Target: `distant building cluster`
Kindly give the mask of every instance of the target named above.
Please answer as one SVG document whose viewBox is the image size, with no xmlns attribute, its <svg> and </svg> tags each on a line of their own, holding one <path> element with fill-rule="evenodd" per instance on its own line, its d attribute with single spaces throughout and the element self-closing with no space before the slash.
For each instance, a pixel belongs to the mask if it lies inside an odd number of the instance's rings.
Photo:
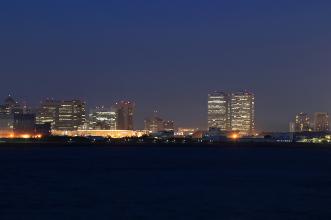
<svg viewBox="0 0 331 220">
<path fill-rule="evenodd" d="M 133 130 L 134 128 L 133 120 L 135 105 L 133 102 L 125 101 L 116 102 L 109 108 L 103 106 L 94 108 L 89 112 L 87 111 L 85 102 L 81 100 L 59 100 L 47 99 L 42 101 L 39 106 L 35 109 L 28 108 L 27 106 L 14 100 L 11 96 L 8 96 L 0 107 L 0 137 L 20 137 L 24 136 L 28 137 L 43 136 L 53 133 L 61 133 L 61 131 L 69 132 L 81 130 Z M 113 132 L 109 132 L 117 137 L 118 135 Z M 129 134 L 124 132 L 123 132 L 119 134 Z"/>
<path fill-rule="evenodd" d="M 301 112 L 296 115 L 290 123 L 289 132 L 259 132 L 259 135 L 255 130 L 255 95 L 248 91 L 239 91 L 231 92 L 217 91 L 208 94 L 208 122 L 208 129 L 204 129 L 185 127 L 176 127 L 174 121 L 161 117 L 158 111 L 154 111 L 151 115 L 145 118 L 143 131 L 135 129 L 134 120 L 136 105 L 131 101 L 119 101 L 107 106 L 99 106 L 88 109 L 85 101 L 77 99 L 63 100 L 45 99 L 35 108 L 30 108 L 24 103 L 16 101 L 12 96 L 8 96 L 0 106 L 0 138 L 38 138 L 46 136 L 68 136 L 69 140 L 73 137 L 84 137 L 94 141 L 103 139 L 119 138 L 123 140 L 130 138 L 142 141 L 155 141 L 167 143 L 182 139 L 183 143 L 192 141 L 199 143 L 204 142 L 209 143 L 233 141 L 248 142 L 293 142 L 316 143 L 331 143 L 331 138 L 329 116 L 328 112 L 316 112 L 312 114 Z"/>
<path fill-rule="evenodd" d="M 227 132 L 233 131 L 243 135 L 253 135 L 255 128 L 255 97 L 253 93 L 246 91 L 242 91 L 238 92 L 233 92 L 229 93 L 225 92 L 213 92 L 208 95 L 208 129 L 219 129 L 220 131 Z"/>
<path fill-rule="evenodd" d="M 294 121 L 290 122 L 290 126 L 289 127 L 290 132 L 312 132 L 310 131 L 319 132 L 325 132 L 329 131 L 329 114 L 326 112 L 318 112 L 314 113 L 312 118 L 308 113 L 303 112 L 299 112 L 295 117 Z"/>
<path fill-rule="evenodd" d="M 155 111 L 154 111 L 153 115 L 145 119 L 144 123 L 145 125 L 145 130 L 147 130 L 153 133 L 165 131 L 174 131 L 174 121 L 169 120 L 165 120 L 158 116 L 157 113 L 159 112 Z"/>
</svg>

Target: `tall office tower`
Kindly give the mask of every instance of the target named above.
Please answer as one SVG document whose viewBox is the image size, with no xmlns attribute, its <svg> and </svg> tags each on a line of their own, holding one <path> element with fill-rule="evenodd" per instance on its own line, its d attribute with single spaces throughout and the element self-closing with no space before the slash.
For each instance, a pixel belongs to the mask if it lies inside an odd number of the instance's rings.
<svg viewBox="0 0 331 220">
<path fill-rule="evenodd" d="M 310 129 L 310 119 L 307 113 L 302 112 L 298 114 L 297 114 L 295 118 L 295 131 L 298 132 L 302 132 L 309 131 Z"/>
<path fill-rule="evenodd" d="M 89 116 L 89 127 L 90 129 L 99 130 L 116 130 L 116 112 L 111 110 L 110 108 L 107 108 L 103 106 L 98 106 L 92 110 Z"/>
<path fill-rule="evenodd" d="M 80 100 L 71 100 L 67 101 L 61 101 L 59 108 L 58 119 L 58 120 L 55 124 L 55 129 L 60 130 L 68 130 L 68 131 L 72 130 L 76 130 L 80 127 L 84 125 L 86 121 L 85 102 L 84 102 Z"/>
<path fill-rule="evenodd" d="M 329 117 L 328 113 L 324 112 L 316 112 L 314 115 L 314 131 L 320 132 L 329 131 Z"/>
<path fill-rule="evenodd" d="M 36 124 L 46 124 L 50 123 L 53 128 L 58 122 L 59 118 L 59 110 L 61 102 L 56 100 L 47 99 L 43 101 L 42 101 L 40 106 L 36 114 Z"/>
<path fill-rule="evenodd" d="M 223 131 L 231 130 L 230 129 L 230 108 L 229 110 L 230 104 L 229 94 L 222 92 L 214 92 L 208 95 L 208 128 L 218 128 Z"/>
<path fill-rule="evenodd" d="M 135 103 L 128 101 L 122 101 L 115 103 L 113 106 L 113 108 L 116 113 L 117 120 L 116 127 L 117 130 L 133 130 L 134 126 L 133 125 L 133 116 L 135 107 Z"/>
<path fill-rule="evenodd" d="M 231 128 L 233 131 L 237 131 L 242 134 L 244 135 L 248 135 L 253 134 L 255 127 L 255 99 L 254 94 L 249 92 L 244 91 L 242 92 L 236 92 L 231 94 L 230 114 L 231 120 Z"/>
</svg>

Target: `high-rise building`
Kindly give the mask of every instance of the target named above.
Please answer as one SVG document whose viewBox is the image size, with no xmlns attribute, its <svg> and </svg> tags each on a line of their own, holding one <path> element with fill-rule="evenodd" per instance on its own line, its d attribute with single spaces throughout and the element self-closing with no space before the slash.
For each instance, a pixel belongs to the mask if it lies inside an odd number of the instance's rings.
<svg viewBox="0 0 331 220">
<path fill-rule="evenodd" d="M 223 92 L 214 92 L 208 95 L 208 127 L 211 128 L 217 128 L 223 131 L 227 131 L 230 130 L 230 101 L 229 96 L 227 93 Z"/>
<path fill-rule="evenodd" d="M 302 112 L 298 114 L 297 114 L 295 118 L 295 131 L 297 132 L 301 132 L 310 131 L 310 119 L 308 114 L 303 112 Z"/>
<path fill-rule="evenodd" d="M 95 130 L 116 130 L 116 112 L 110 109 L 103 106 L 98 106 L 92 110 L 89 116 L 89 128 Z"/>
<path fill-rule="evenodd" d="M 324 112 L 316 112 L 314 115 L 314 131 L 320 132 L 329 131 L 329 117 L 328 113 Z"/>
<path fill-rule="evenodd" d="M 58 120 L 55 124 L 55 129 L 60 130 L 68 130 L 68 131 L 72 130 L 76 130 L 80 127 L 84 125 L 86 122 L 85 102 L 84 102 L 80 100 L 71 100 L 67 101 L 61 101 L 60 104 L 58 112 Z"/>
<path fill-rule="evenodd" d="M 253 134 L 255 127 L 255 99 L 254 94 L 246 91 L 242 91 L 244 92 L 236 92 L 231 94 L 230 113 L 231 123 L 230 121 L 232 131 L 236 131 L 242 134 L 246 135 Z"/>
<path fill-rule="evenodd" d="M 39 124 L 43 124 L 50 123 L 52 127 L 55 127 L 59 120 L 59 110 L 61 102 L 56 100 L 47 99 L 43 101 L 42 101 L 40 106 L 38 110 L 37 109 L 36 119 L 36 123 Z"/>
<path fill-rule="evenodd" d="M 133 130 L 134 127 L 133 122 L 133 118 L 135 106 L 135 103 L 128 101 L 122 101 L 115 103 L 113 106 L 113 108 L 116 113 L 116 119 L 117 117 L 116 124 L 116 129 L 119 130 Z"/>
</svg>

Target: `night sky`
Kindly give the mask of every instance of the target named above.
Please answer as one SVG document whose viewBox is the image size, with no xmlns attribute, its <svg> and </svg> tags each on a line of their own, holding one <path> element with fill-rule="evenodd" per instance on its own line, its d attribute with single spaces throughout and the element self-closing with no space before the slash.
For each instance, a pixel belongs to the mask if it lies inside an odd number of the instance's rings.
<svg viewBox="0 0 331 220">
<path fill-rule="evenodd" d="M 60 99 L 81 98 L 88 102 L 89 106 L 100 105 L 109 105 L 118 100 L 127 99 L 134 100 L 137 104 L 137 128 L 142 127 L 143 118 L 157 109 L 164 118 L 175 120 L 177 126 L 187 127 L 192 126 L 205 128 L 207 115 L 207 93 L 214 90 L 235 90 L 248 89 L 256 94 L 256 107 L 257 128 L 267 130 L 287 130 L 288 123 L 297 112 L 331 111 L 331 1 L 307 0 L 218 0 L 212 1 L 148 0 L 144 1 L 132 0 L 105 1 L 91 0 L 39 0 L 1 0 L 0 5 L 0 73 L 1 77 L 0 96 L 4 98 L 10 93 L 19 100 L 24 100 L 33 105 L 37 105 L 40 100 L 46 97 L 52 97 Z"/>
</svg>

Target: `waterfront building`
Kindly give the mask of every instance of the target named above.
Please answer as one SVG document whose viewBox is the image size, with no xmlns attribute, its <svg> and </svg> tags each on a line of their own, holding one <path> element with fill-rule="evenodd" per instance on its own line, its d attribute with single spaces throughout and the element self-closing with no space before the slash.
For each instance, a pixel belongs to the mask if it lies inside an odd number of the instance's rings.
<svg viewBox="0 0 331 220">
<path fill-rule="evenodd" d="M 134 128 L 133 118 L 135 106 L 135 104 L 134 102 L 126 101 L 121 101 L 115 103 L 112 108 L 113 108 L 116 113 L 116 129 L 119 130 L 133 130 Z"/>
<path fill-rule="evenodd" d="M 242 135 L 250 135 L 254 133 L 255 125 L 255 97 L 253 93 L 245 91 L 241 92 L 236 92 L 231 94 L 230 113 L 231 123 L 230 121 L 232 131 L 235 131 Z"/>
<path fill-rule="evenodd" d="M 58 122 L 59 120 L 59 110 L 61 102 L 61 101 L 54 100 L 50 99 L 45 99 L 47 100 L 42 101 L 40 106 L 37 111 L 36 118 L 36 123 L 39 124 L 43 124 L 50 123 L 53 128 Z"/>
<path fill-rule="evenodd" d="M 116 111 L 111 110 L 111 108 L 107 108 L 103 106 L 97 106 L 99 107 L 95 107 L 91 112 L 89 116 L 89 129 L 106 130 L 116 130 L 116 122 L 117 118 L 116 115 Z"/>
<path fill-rule="evenodd" d="M 310 131 L 310 119 L 308 114 L 303 112 L 300 112 L 300 113 L 296 115 L 295 120 L 295 131 L 298 132 L 303 132 Z"/>
<path fill-rule="evenodd" d="M 199 130 L 198 128 L 183 128 L 179 127 L 175 133 L 175 136 L 180 137 L 185 137 L 192 136 L 195 132 Z"/>
<path fill-rule="evenodd" d="M 68 131 L 70 130 L 65 131 L 57 130 L 52 130 L 52 135 L 57 136 L 73 136 L 71 137 L 78 136 L 83 136 L 87 137 L 91 136 L 98 137 L 117 138 L 136 137 L 141 137 L 149 134 L 149 131 L 141 130 L 90 130 L 78 129 L 80 130 L 76 130 Z"/>
<path fill-rule="evenodd" d="M 230 99 L 228 94 L 224 92 L 214 92 L 210 94 L 208 94 L 208 128 L 217 128 L 223 131 L 230 130 Z"/>
<path fill-rule="evenodd" d="M 85 102 L 84 102 L 80 100 L 69 100 L 67 101 L 61 101 L 59 106 L 58 115 L 58 120 L 55 124 L 55 129 L 60 130 L 76 130 L 81 126 L 83 126 L 86 122 Z"/>
<path fill-rule="evenodd" d="M 314 131 L 318 132 L 322 132 L 329 131 L 329 117 L 328 113 L 324 112 L 316 112 L 314 115 Z"/>
</svg>

